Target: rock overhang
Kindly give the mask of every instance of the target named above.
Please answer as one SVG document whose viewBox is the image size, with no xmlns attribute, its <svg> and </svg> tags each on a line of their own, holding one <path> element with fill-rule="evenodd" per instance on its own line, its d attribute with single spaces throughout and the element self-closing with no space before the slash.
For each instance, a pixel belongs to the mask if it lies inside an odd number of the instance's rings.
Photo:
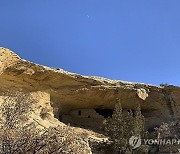
<svg viewBox="0 0 180 154">
<path fill-rule="evenodd" d="M 150 117 L 151 121 L 161 119 L 161 121 L 166 121 L 170 119 L 169 116 L 173 112 L 174 116 L 178 117 L 179 113 L 176 108 L 180 105 L 179 92 L 180 87 L 175 87 L 169 86 L 168 89 L 168 95 L 175 99 L 174 108 L 172 103 L 163 96 L 166 95 L 163 90 L 168 88 L 140 83 L 127 82 L 125 81 L 112 80 L 100 77 L 88 76 L 84 76 L 77 74 L 68 72 L 61 69 L 55 69 L 33 63 L 20 58 L 18 55 L 8 49 L 4 48 L 0 48 L 0 83 L 1 87 L 0 91 L 1 93 L 9 89 L 22 89 L 25 91 L 40 91 L 45 92 L 50 94 L 50 98 L 51 104 L 54 110 L 54 113 L 57 117 L 60 112 L 68 112 L 75 109 L 96 108 L 113 109 L 117 99 L 120 99 L 122 104 L 123 108 L 127 109 L 134 108 L 139 102 L 142 109 L 146 112 L 153 112 L 151 113 L 145 114 Z"/>
</svg>

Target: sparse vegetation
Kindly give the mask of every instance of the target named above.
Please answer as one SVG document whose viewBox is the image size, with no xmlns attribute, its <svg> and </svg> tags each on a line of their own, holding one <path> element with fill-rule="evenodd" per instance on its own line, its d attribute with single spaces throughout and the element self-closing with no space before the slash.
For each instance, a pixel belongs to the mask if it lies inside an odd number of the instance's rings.
<svg viewBox="0 0 180 154">
<path fill-rule="evenodd" d="M 134 113 L 133 113 L 131 109 L 125 116 L 123 113 L 122 107 L 120 102 L 118 102 L 115 107 L 114 114 L 113 112 L 112 118 L 108 118 L 105 129 L 107 133 L 113 142 L 114 148 L 117 154 L 118 153 L 122 153 L 127 154 L 135 153 L 136 151 L 132 149 L 132 148 L 129 144 L 129 139 L 133 136 L 138 136 L 136 137 L 142 136 L 142 135 L 144 131 L 144 117 L 141 113 L 140 106 L 138 105 Z M 147 151 L 147 147 L 142 145 L 138 150 L 137 152 L 140 153 L 146 153 Z"/>
<path fill-rule="evenodd" d="M 0 135 L 0 153 L 3 154 L 49 154 L 57 154 L 62 153 L 74 154 L 74 152 L 80 153 L 84 153 L 87 141 L 83 140 L 83 136 L 76 134 L 70 127 L 66 126 L 61 126 L 45 128 L 40 129 L 37 122 L 29 122 L 29 115 L 31 111 L 31 107 L 33 103 L 37 103 L 28 95 L 21 92 L 17 92 L 13 93 L 8 93 L 4 99 L 4 102 L 0 105 L 1 112 Z"/>
<path fill-rule="evenodd" d="M 170 141 L 170 142 L 174 140 L 177 140 L 178 142 L 180 135 L 180 126 L 177 122 L 177 124 L 173 122 L 171 123 L 161 123 L 163 124 L 159 127 L 155 128 L 155 131 L 157 135 L 156 138 L 158 140 L 166 141 Z M 171 144 L 165 144 L 155 145 L 157 146 L 160 153 L 177 153 L 179 152 L 178 148 L 179 150 L 179 144 L 175 142 Z"/>
<path fill-rule="evenodd" d="M 160 86 L 162 87 L 166 87 L 170 85 L 167 83 L 161 83 Z"/>
<path fill-rule="evenodd" d="M 179 131 L 178 125 L 173 122 L 171 123 L 161 123 L 163 124 L 159 127 L 154 129 L 156 130 L 154 131 L 156 131 L 158 135 L 157 134 L 158 139 L 168 139 L 166 138 L 171 139 L 177 138 L 179 137 L 178 133 L 179 135 L 178 129 Z"/>
</svg>

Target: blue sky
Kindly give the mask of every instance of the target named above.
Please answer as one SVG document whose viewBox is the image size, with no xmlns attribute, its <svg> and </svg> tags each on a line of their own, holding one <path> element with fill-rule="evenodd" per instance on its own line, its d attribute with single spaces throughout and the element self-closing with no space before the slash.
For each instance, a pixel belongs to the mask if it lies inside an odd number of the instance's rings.
<svg viewBox="0 0 180 154">
<path fill-rule="evenodd" d="M 32 0 L 28 1 L 22 0 L 0 0 L 0 46 L 9 48 L 17 53 L 23 58 L 41 64 L 57 68 L 62 68 L 68 71 L 86 75 L 100 76 L 115 79 L 148 83 L 158 85 L 161 83 L 168 83 L 180 86 L 180 8 L 180 1 L 178 0 L 113 0 Z"/>
</svg>

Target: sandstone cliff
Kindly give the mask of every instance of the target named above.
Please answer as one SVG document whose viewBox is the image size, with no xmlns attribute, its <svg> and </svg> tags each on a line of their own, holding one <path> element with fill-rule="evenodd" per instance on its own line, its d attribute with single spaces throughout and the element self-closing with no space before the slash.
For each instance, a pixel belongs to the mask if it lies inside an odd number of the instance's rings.
<svg viewBox="0 0 180 154">
<path fill-rule="evenodd" d="M 135 83 L 116 80 L 112 80 L 104 78 L 91 76 L 84 76 L 77 74 L 68 72 L 61 69 L 56 69 L 32 63 L 21 58 L 13 52 L 5 48 L 0 48 L 0 96 L 1 104 L 4 98 L 4 94 L 9 90 L 28 92 L 38 103 L 33 108 L 33 114 L 30 116 L 45 127 L 60 125 L 64 125 L 63 120 L 64 115 L 66 115 L 65 119 L 68 118 L 69 122 L 73 121 L 73 116 L 81 116 L 84 112 L 84 118 L 89 119 L 88 123 L 92 122 L 91 128 L 93 125 L 91 118 L 97 119 L 106 118 L 98 113 L 94 113 L 95 111 L 100 110 L 104 111 L 113 109 L 117 99 L 120 99 L 124 110 L 133 109 L 139 102 L 146 120 L 146 128 L 150 129 L 161 124 L 162 122 L 179 121 L 180 111 L 180 88 L 175 86 L 156 86 L 140 83 Z M 98 138 L 95 134 L 89 133 L 89 136 L 93 137 L 100 141 L 103 138 Z M 42 118 L 41 114 L 47 114 L 46 118 Z M 76 128 L 79 132 L 83 132 L 84 130 Z M 77 115 L 73 114 L 77 111 Z M 86 115 L 90 113 L 90 116 Z"/>
</svg>

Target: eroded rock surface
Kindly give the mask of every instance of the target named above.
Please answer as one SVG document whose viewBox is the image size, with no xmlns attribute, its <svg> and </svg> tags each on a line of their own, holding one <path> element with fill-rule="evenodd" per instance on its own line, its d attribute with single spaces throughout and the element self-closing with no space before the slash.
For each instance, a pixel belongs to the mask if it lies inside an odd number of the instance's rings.
<svg viewBox="0 0 180 154">
<path fill-rule="evenodd" d="M 84 76 L 77 74 L 68 72 L 61 69 L 55 69 L 33 63 L 22 59 L 13 52 L 5 48 L 0 48 L 0 96 L 3 97 L 3 93 L 9 90 L 21 90 L 25 92 L 29 92 L 39 102 L 39 106 L 34 106 L 34 117 L 39 123 L 48 127 L 49 126 L 57 125 L 61 123 L 58 119 L 63 116 L 66 115 L 73 119 L 72 113 L 80 111 L 96 109 L 113 109 L 117 99 L 120 99 L 122 104 L 123 109 L 133 109 L 139 102 L 146 120 L 146 128 L 150 129 L 162 124 L 162 122 L 179 121 L 180 111 L 180 87 L 170 86 L 161 87 L 140 83 L 136 83 L 114 80 L 98 77 L 88 76 Z M 96 117 L 86 115 L 88 116 L 84 118 L 89 118 L 90 122 L 96 120 Z"/>
</svg>

